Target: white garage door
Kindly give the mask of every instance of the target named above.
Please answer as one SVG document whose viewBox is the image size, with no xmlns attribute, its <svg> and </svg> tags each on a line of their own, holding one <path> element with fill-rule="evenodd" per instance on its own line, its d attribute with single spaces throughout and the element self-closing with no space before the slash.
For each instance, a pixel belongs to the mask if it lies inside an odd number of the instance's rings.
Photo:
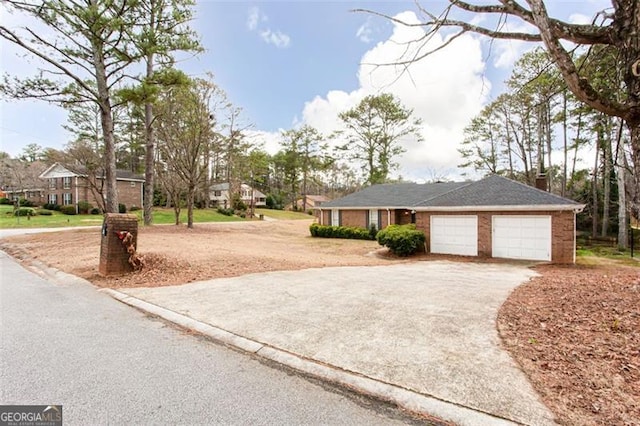
<svg viewBox="0 0 640 426">
<path fill-rule="evenodd" d="M 477 256 L 477 216 L 473 215 L 466 215 L 464 216 L 431 216 L 430 228 L 431 236 L 431 253 Z"/>
<path fill-rule="evenodd" d="M 551 261 L 551 216 L 492 216 L 492 253 L 493 257 L 516 259 Z"/>
</svg>

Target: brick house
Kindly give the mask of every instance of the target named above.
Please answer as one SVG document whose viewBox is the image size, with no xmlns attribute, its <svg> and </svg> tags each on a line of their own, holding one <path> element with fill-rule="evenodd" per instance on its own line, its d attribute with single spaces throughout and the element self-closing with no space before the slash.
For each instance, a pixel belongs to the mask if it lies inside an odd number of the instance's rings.
<svg viewBox="0 0 640 426">
<path fill-rule="evenodd" d="M 339 199 L 322 204 L 318 209 L 320 224 L 367 227 L 375 225 L 379 230 L 391 224 L 403 224 L 414 223 L 417 228 L 425 232 L 427 251 L 434 253 L 486 257 L 548 261 L 556 263 L 574 263 L 576 246 L 575 217 L 585 206 L 570 200 L 514 181 L 497 175 L 493 175 L 474 182 L 454 182 L 423 184 L 389 184 L 375 185 Z"/>
<path fill-rule="evenodd" d="M 304 197 L 300 197 L 296 199 L 295 203 L 288 204 L 285 208 L 285 210 L 294 210 L 294 208 L 298 210 L 303 210 L 303 206 L 305 211 L 319 208 L 322 204 L 327 202 L 330 200 L 328 197 L 321 195 L 306 195 L 306 206 L 304 206 Z"/>
<path fill-rule="evenodd" d="M 76 205 L 80 202 L 86 201 L 95 207 L 103 206 L 103 201 L 99 202 L 100 192 L 96 189 L 102 186 L 104 178 L 100 176 L 89 176 L 81 170 L 55 163 L 42 173 L 39 177 L 46 182 L 45 187 L 45 203 L 63 205 Z M 124 204 L 129 210 L 132 206 L 142 208 L 144 178 L 129 171 L 117 169 L 116 176 L 119 203 Z"/>
</svg>

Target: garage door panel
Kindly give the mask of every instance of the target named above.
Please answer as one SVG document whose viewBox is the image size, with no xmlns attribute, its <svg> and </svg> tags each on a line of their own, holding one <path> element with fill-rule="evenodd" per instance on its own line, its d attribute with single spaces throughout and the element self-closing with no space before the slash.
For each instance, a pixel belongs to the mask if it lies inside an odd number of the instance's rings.
<svg viewBox="0 0 640 426">
<path fill-rule="evenodd" d="M 431 216 L 431 233 L 430 240 L 431 252 L 442 254 L 449 254 L 477 256 L 477 216 L 473 215 L 467 215 L 463 216 Z"/>
<path fill-rule="evenodd" d="M 518 259 L 539 260 L 551 260 L 551 216 L 493 216 L 492 237 L 492 245 L 493 257 L 498 257 Z"/>
</svg>

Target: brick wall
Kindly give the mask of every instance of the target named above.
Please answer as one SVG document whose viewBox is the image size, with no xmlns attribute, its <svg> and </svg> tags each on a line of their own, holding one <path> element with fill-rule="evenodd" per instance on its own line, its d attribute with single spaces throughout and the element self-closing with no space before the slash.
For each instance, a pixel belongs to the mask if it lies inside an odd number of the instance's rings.
<svg viewBox="0 0 640 426">
<path fill-rule="evenodd" d="M 136 216 L 127 214 L 107 213 L 104 217 L 104 221 L 102 230 L 100 254 L 99 269 L 99 273 L 104 276 L 119 275 L 129 272 L 133 270 L 132 266 L 128 263 L 129 255 L 125 247 L 115 231 L 129 231 L 133 236 L 134 245 L 137 249 L 137 244 L 138 224 Z"/>
<path fill-rule="evenodd" d="M 478 257 L 492 257 L 492 216 L 499 215 L 524 215 L 528 216 L 535 215 L 551 216 L 552 226 L 552 248 L 551 261 L 554 263 L 573 263 L 575 250 L 575 235 L 574 231 L 575 223 L 575 214 L 571 211 L 510 212 L 463 212 L 416 212 L 416 226 L 425 232 L 427 244 L 427 250 L 430 250 L 430 219 L 431 215 L 443 216 L 450 215 L 478 215 Z"/>
<path fill-rule="evenodd" d="M 133 206 L 142 207 L 142 187 L 143 183 L 135 181 L 122 181 L 118 180 L 117 183 L 118 198 L 119 202 L 125 205 L 129 209 Z"/>
<path fill-rule="evenodd" d="M 367 228 L 367 220 L 368 210 L 340 210 L 341 220 L 341 225 L 351 227 L 360 227 Z"/>
</svg>

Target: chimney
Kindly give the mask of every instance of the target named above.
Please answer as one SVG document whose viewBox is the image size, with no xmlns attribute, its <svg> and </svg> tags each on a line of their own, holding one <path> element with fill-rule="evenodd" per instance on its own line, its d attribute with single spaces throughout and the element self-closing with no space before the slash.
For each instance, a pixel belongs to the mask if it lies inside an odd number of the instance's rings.
<svg viewBox="0 0 640 426">
<path fill-rule="evenodd" d="M 541 173 L 536 177 L 535 186 L 536 188 L 544 191 L 548 191 L 548 186 L 547 177 L 545 173 Z"/>
</svg>

